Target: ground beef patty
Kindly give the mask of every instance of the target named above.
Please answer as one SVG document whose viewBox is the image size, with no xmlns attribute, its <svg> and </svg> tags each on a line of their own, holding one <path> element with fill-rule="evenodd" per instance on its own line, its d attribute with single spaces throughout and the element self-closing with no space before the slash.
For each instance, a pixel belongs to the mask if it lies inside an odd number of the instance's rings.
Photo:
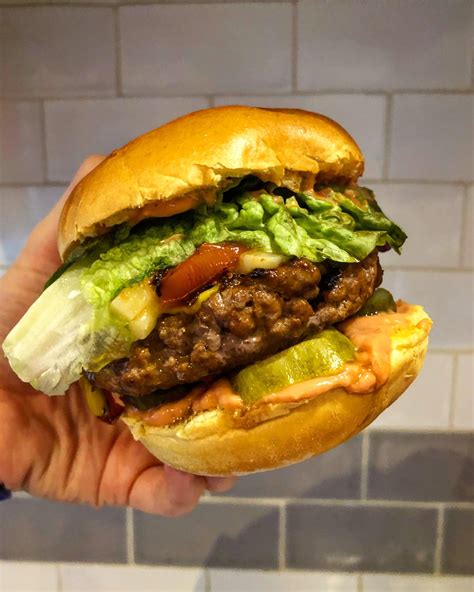
<svg viewBox="0 0 474 592">
<path fill-rule="evenodd" d="M 248 275 L 229 274 L 221 279 L 219 291 L 206 301 L 195 315 L 178 314 L 162 316 L 151 336 L 134 344 L 129 358 L 111 363 L 94 376 L 94 382 L 100 387 L 125 395 L 142 396 L 159 389 L 167 389 L 183 383 L 190 383 L 240 367 L 269 356 L 299 341 L 310 331 L 322 329 L 346 318 L 358 311 L 381 281 L 381 271 L 375 251 L 360 263 L 344 265 L 330 270 L 303 259 L 294 260 L 274 270 L 258 270 Z"/>
</svg>

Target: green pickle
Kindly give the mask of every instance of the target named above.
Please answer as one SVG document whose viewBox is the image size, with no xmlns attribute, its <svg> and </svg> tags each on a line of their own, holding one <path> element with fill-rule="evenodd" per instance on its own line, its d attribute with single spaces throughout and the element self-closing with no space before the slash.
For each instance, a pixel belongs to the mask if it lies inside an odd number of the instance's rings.
<svg viewBox="0 0 474 592">
<path fill-rule="evenodd" d="M 357 316 L 370 316 L 382 312 L 391 311 L 396 312 L 397 308 L 396 303 L 391 293 L 387 290 L 383 288 L 378 288 L 359 311 L 358 310 Z"/>
<path fill-rule="evenodd" d="M 287 349 L 271 357 L 245 368 L 236 374 L 233 380 L 233 387 L 246 403 L 252 403 L 264 396 L 278 391 L 293 384 L 317 377 L 335 375 L 341 371 L 345 363 L 355 358 L 355 348 L 351 341 L 336 329 L 328 329 L 309 339 Z"/>
</svg>

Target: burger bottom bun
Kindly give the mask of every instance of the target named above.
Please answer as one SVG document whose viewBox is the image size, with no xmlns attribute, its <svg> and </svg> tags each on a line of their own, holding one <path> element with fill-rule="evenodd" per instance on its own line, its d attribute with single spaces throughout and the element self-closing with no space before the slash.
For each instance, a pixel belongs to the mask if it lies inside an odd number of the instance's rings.
<svg viewBox="0 0 474 592">
<path fill-rule="evenodd" d="M 219 409 L 199 413 L 187 420 L 169 427 L 152 427 L 125 415 L 122 420 L 129 426 L 135 439 L 141 441 L 150 452 L 163 462 L 178 469 L 192 473 L 210 476 L 240 475 L 277 468 L 301 461 L 335 447 L 362 430 L 401 395 L 414 380 L 421 369 L 427 348 L 430 323 L 419 323 L 424 319 L 430 319 L 421 307 L 415 306 L 408 314 L 411 325 L 392 334 L 391 371 L 388 381 L 376 391 L 366 394 L 351 394 L 343 388 L 338 388 L 298 404 L 275 404 L 256 407 L 253 416 L 251 410 L 247 422 L 227 411 Z"/>
</svg>

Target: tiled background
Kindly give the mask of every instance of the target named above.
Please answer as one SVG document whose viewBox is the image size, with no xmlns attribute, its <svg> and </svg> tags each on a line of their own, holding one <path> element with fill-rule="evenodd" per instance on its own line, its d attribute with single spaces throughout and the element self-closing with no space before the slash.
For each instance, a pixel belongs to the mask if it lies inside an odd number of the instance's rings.
<svg viewBox="0 0 474 592">
<path fill-rule="evenodd" d="M 473 408 L 473 109 L 471 51 L 473 20 L 472 0 L 309 0 L 274 2 L 192 2 L 130 3 L 107 1 L 0 2 L 0 269 L 5 269 L 13 260 L 33 224 L 51 207 L 86 154 L 106 152 L 145 130 L 190 110 L 229 103 L 303 107 L 335 117 L 357 138 L 367 158 L 365 182 L 376 190 L 381 205 L 408 230 L 409 240 L 402 256 L 385 255 L 386 283 L 398 296 L 424 303 L 435 320 L 431 348 L 424 371 L 410 391 L 375 423 L 374 429 L 323 456 L 285 470 L 244 478 L 228 496 L 206 499 L 191 516 L 168 520 L 119 509 L 94 510 L 55 504 L 20 496 L 0 508 L 0 590 L 181 590 L 186 591 L 297 590 L 353 592 L 472 592 L 474 525 Z"/>
</svg>

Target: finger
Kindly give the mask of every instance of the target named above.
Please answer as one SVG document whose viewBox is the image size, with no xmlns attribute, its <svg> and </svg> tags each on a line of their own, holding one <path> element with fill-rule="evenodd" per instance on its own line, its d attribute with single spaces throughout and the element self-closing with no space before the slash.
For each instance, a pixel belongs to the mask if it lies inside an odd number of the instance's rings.
<svg viewBox="0 0 474 592">
<path fill-rule="evenodd" d="M 222 493 L 227 491 L 231 489 L 235 484 L 237 480 L 237 477 L 206 477 L 206 487 L 210 492 L 215 493 Z"/>
<path fill-rule="evenodd" d="M 153 466 L 146 470 L 135 482 L 130 493 L 129 504 L 136 509 L 146 512 L 171 517 L 175 517 L 190 512 L 197 504 L 205 488 L 205 478 L 178 471 L 167 466 Z"/>
<path fill-rule="evenodd" d="M 46 217 L 42 220 L 38 226 L 42 226 L 43 232 L 54 231 L 54 235 L 56 235 L 57 227 L 61 211 L 65 202 L 72 191 L 81 180 L 102 162 L 106 157 L 102 155 L 90 155 L 84 160 L 75 174 L 72 180 L 61 197 Z"/>
</svg>

